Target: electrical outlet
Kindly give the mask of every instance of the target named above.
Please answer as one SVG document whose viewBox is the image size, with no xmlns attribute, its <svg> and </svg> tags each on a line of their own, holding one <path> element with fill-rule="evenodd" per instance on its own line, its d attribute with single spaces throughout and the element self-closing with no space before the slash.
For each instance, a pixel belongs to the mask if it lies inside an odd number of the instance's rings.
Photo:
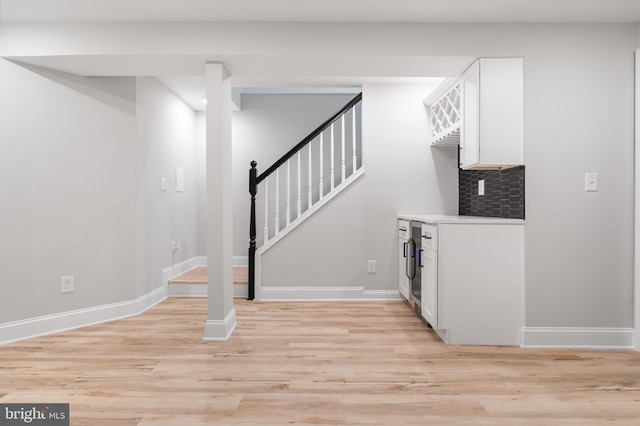
<svg viewBox="0 0 640 426">
<path fill-rule="evenodd" d="M 74 291 L 74 276 L 65 276 L 61 277 L 61 287 L 60 292 L 63 293 L 69 293 Z"/>
<path fill-rule="evenodd" d="M 478 181 L 478 194 L 479 196 L 483 196 L 485 193 L 485 183 L 484 179 Z"/>
<path fill-rule="evenodd" d="M 376 272 L 376 261 L 374 260 L 369 260 L 368 263 L 367 268 L 367 272 L 372 274 Z"/>
</svg>

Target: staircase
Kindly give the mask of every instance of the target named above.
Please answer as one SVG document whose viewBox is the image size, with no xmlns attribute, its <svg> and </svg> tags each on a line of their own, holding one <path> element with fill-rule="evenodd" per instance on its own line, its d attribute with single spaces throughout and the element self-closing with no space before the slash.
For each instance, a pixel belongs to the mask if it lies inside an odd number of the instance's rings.
<svg viewBox="0 0 640 426">
<path fill-rule="evenodd" d="M 208 269 L 206 266 L 198 266 L 183 273 L 173 278 L 168 281 L 168 292 L 170 297 L 207 297 L 207 287 L 208 279 L 207 275 Z M 233 266 L 233 281 L 234 285 L 233 292 L 235 298 L 247 298 L 247 286 L 248 282 L 247 275 L 247 267 L 243 266 Z"/>
<path fill-rule="evenodd" d="M 361 117 L 362 93 L 360 93 L 263 172 L 258 174 L 257 163 L 252 160 L 249 178 L 249 192 L 251 196 L 250 239 L 248 254 L 248 300 L 254 300 L 260 283 L 260 257 L 266 251 L 363 175 L 362 158 Z M 257 234 L 257 223 L 263 224 L 260 238 Z"/>
</svg>

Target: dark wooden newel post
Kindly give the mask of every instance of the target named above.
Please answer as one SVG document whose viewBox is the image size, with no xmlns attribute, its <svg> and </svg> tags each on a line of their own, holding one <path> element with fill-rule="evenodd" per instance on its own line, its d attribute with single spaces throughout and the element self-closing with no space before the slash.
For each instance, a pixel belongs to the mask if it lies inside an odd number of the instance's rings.
<svg viewBox="0 0 640 426">
<path fill-rule="evenodd" d="M 250 162 L 251 168 L 249 172 L 249 191 L 251 198 L 250 225 L 250 242 L 248 252 L 248 300 L 254 300 L 255 296 L 255 263 L 256 241 L 256 228 L 255 205 L 255 200 L 257 192 L 257 168 L 256 170 L 257 162 L 255 161 Z"/>
</svg>

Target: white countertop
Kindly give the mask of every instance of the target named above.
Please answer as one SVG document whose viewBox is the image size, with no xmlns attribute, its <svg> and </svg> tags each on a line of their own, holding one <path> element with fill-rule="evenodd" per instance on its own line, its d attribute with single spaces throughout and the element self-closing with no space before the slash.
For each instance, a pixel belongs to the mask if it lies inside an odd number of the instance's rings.
<svg viewBox="0 0 640 426">
<path fill-rule="evenodd" d="M 524 224 L 524 220 L 520 219 L 499 218 L 493 217 L 466 216 L 450 215 L 423 215 L 401 214 L 397 218 L 405 220 L 436 224 L 441 223 L 457 223 L 464 224 L 462 223 L 477 224 Z"/>
</svg>

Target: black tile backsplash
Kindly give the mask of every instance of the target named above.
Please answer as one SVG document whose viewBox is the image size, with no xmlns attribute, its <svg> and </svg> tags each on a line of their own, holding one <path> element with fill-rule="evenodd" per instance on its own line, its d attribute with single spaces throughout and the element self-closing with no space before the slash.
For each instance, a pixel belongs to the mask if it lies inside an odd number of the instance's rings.
<svg viewBox="0 0 640 426">
<path fill-rule="evenodd" d="M 511 218 L 525 219 L 525 166 L 520 166 L 502 170 L 459 170 L 459 215 Z M 485 195 L 478 196 L 478 180 L 485 180 Z"/>
</svg>

